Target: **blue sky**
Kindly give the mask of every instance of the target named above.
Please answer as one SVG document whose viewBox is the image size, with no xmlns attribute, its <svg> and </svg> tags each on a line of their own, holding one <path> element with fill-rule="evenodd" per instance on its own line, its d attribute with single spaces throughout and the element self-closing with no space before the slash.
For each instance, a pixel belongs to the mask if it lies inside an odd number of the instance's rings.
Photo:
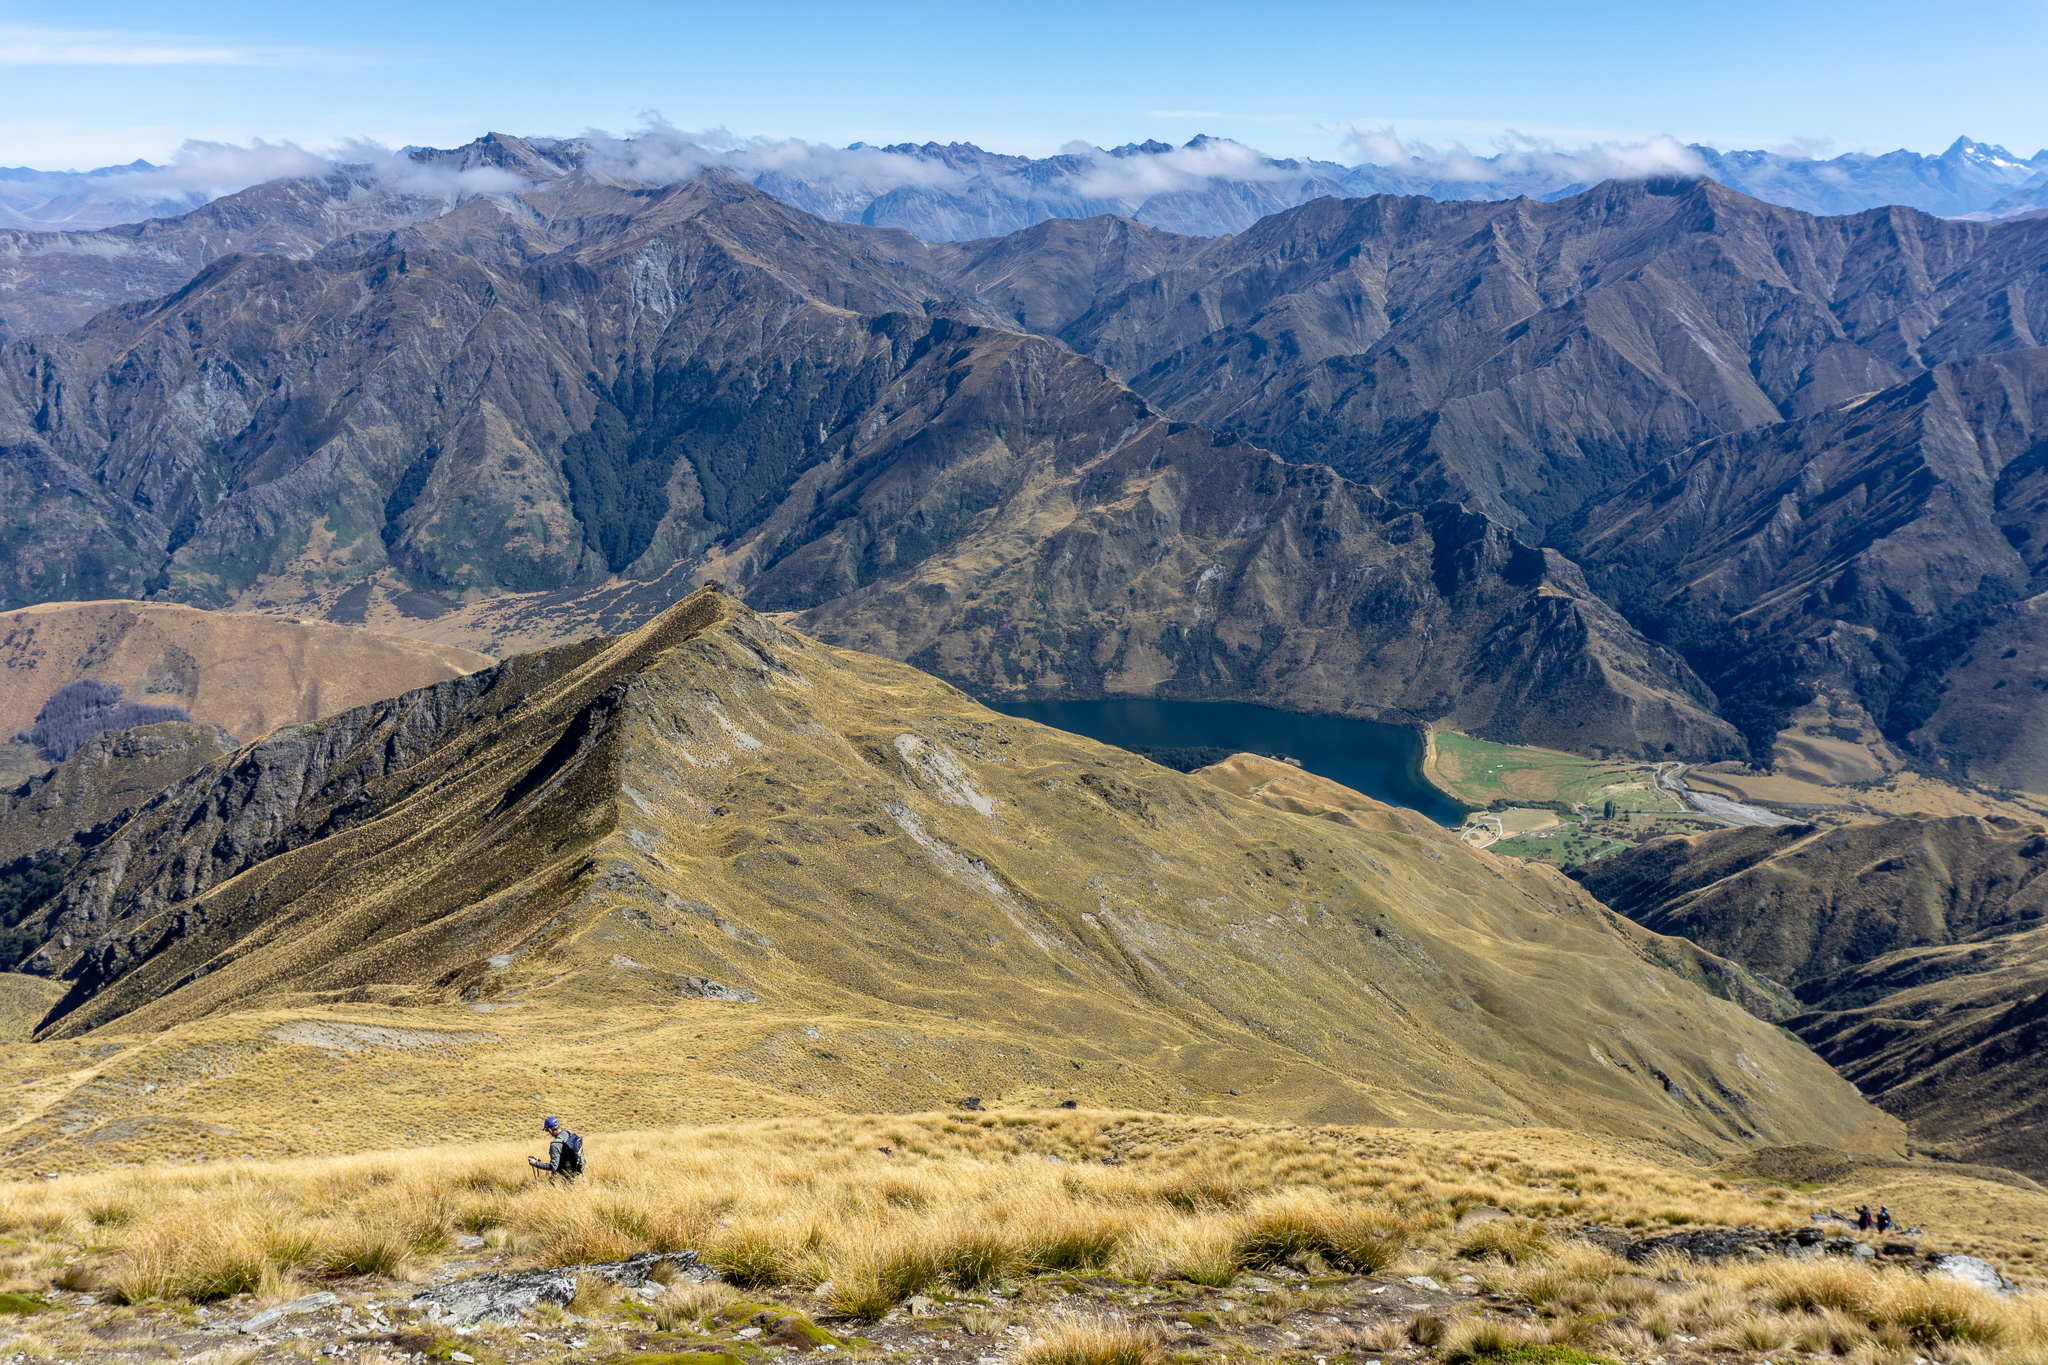
<svg viewBox="0 0 2048 1365">
<path fill-rule="evenodd" d="M 454 144 L 490 129 L 535 134 L 631 130 L 652 111 L 677 127 L 830 142 L 967 139 L 995 149 L 1045 155 L 1073 138 L 1105 146 L 1150 137 L 1179 142 L 1198 132 L 1234 137 L 1273 154 L 1341 157 L 1347 132 L 1391 128 L 1404 138 L 1487 151 L 1514 135 L 1570 146 L 1667 134 L 1720 146 L 1936 151 L 1963 133 L 2027 154 L 2048 143 L 2048 3 L 1784 3 L 1460 3 L 1042 4 L 639 3 L 457 5 L 424 0 L 361 0 L 331 7 L 199 0 L 179 6 L 110 0 L 92 6 L 0 2 L 0 163 L 60 167 L 168 157 L 184 139 Z"/>
</svg>

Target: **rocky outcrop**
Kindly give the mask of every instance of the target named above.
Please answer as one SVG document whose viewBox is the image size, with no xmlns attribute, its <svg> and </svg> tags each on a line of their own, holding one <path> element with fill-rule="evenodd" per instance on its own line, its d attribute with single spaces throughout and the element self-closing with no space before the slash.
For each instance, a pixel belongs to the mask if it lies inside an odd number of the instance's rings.
<svg viewBox="0 0 2048 1365">
<path fill-rule="evenodd" d="M 660 1274 L 696 1279 L 710 1277 L 709 1271 L 699 1267 L 697 1252 L 687 1250 L 676 1252 L 647 1252 L 620 1262 L 592 1263 L 478 1275 L 416 1293 L 407 1306 L 433 1324 L 459 1327 L 517 1321 L 523 1314 L 541 1305 L 566 1306 L 577 1297 L 579 1277 L 600 1278 L 628 1290 L 644 1289 Z"/>
<path fill-rule="evenodd" d="M 57 767 L 0 797 L 0 865 L 55 856 L 102 842 L 146 804 L 232 751 L 236 741 L 217 726 L 173 721 L 102 733 L 89 737 Z"/>
</svg>

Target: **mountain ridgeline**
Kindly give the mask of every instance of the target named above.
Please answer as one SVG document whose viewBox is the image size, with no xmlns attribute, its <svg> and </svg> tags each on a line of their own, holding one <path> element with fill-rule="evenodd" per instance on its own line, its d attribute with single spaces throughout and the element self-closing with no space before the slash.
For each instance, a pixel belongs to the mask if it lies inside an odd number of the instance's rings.
<svg viewBox="0 0 2048 1365">
<path fill-rule="evenodd" d="M 1704 1155 L 1746 1143 L 1812 1141 L 1864 1151 L 1895 1143 L 1897 1130 L 1804 1048 L 1693 981 L 1703 954 L 1623 922 L 1549 869 L 1491 858 L 1421 818 L 1342 791 L 1336 821 L 1294 813 L 1069 734 L 996 715 L 907 665 L 810 641 L 707 586 L 630 635 L 568 645 L 268 736 L 176 784 L 75 860 L 29 921 L 42 944 L 26 964 L 65 988 L 40 1028 L 45 1040 L 159 1033 L 253 1012 L 260 1027 L 366 1004 L 473 1023 L 477 1012 L 541 1006 L 551 1019 L 601 1014 L 610 1035 L 643 1042 L 720 1001 L 763 1047 L 825 1017 L 991 1040 L 984 1076 L 1022 1069 L 998 1058 L 1047 1046 L 1201 1106 L 1247 1088 L 1268 1111 L 1336 1121 L 1474 1126 L 1567 1122 Z M 848 1085 L 842 1059 L 824 1047 L 782 1048 L 763 1096 Z M 946 1103 L 937 1073 L 911 1073 L 905 1102 Z"/>
<path fill-rule="evenodd" d="M 339 216 L 317 249 L 221 255 L 171 294 L 0 349 L 0 490 L 20 512 L 0 530 L 0 601 L 133 596 L 360 621 L 367 605 L 418 620 L 514 594 L 618 591 L 619 629 L 647 619 L 690 583 L 714 576 L 830 640 L 895 654 L 987 696 L 1223 698 L 1421 724 L 1596 754 L 1758 758 L 1818 682 L 1857 698 L 1898 744 L 1968 776 L 2024 777 L 2028 759 L 1941 711 L 1980 639 L 2010 639 L 2006 672 L 2048 671 L 2023 605 L 2040 592 L 2037 393 L 2048 219 L 1958 223 L 1895 207 L 1821 219 L 1696 179 L 1603 184 L 1553 202 L 1318 197 L 1221 238 L 1179 236 L 1121 218 L 1053 219 L 1001 238 L 947 243 L 812 217 L 718 169 L 669 186 L 616 182 L 498 138 L 456 157 L 521 168 L 528 190 Z"/>
</svg>

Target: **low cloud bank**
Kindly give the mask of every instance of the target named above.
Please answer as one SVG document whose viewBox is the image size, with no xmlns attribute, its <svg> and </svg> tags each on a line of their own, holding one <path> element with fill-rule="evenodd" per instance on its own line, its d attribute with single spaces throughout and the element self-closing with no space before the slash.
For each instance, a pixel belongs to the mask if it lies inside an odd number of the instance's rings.
<svg viewBox="0 0 2048 1365">
<path fill-rule="evenodd" d="M 1221 182 L 1285 185 L 1354 169 L 1331 163 L 1282 162 L 1235 141 L 1199 137 L 1183 146 L 1109 150 L 1071 142 L 1059 155 L 1041 160 L 992 154 L 959 143 L 894 150 L 860 144 L 842 148 L 795 139 L 741 138 L 721 128 L 692 133 L 657 123 L 622 137 L 594 130 L 567 143 L 539 143 L 593 174 L 622 181 L 673 184 L 715 165 L 766 188 L 801 187 L 811 196 L 869 200 L 903 190 L 962 191 L 977 181 L 1023 179 L 1062 197 L 1136 204 L 1163 194 L 1199 192 Z M 66 197 L 67 218 L 91 203 L 149 205 L 182 211 L 267 181 L 354 172 L 409 194 L 456 196 L 517 190 L 530 182 L 518 171 L 495 165 L 449 166 L 446 156 L 423 160 L 362 140 L 316 151 L 291 141 L 234 143 L 193 140 L 164 165 L 96 171 Z M 1390 131 L 1353 133 L 1345 145 L 1363 165 L 1406 178 L 1472 183 L 1540 181 L 1560 185 L 1605 179 L 1705 173 L 1698 155 L 1669 138 L 1564 151 L 1532 142 L 1489 157 L 1402 141 Z"/>
<path fill-rule="evenodd" d="M 1597 142 L 1581 148 L 1563 149 L 1544 139 L 1513 135 L 1496 155 L 1481 157 L 1459 144 L 1441 149 L 1425 143 L 1403 141 L 1390 129 L 1352 132 L 1345 141 L 1346 150 L 1362 163 L 1433 180 L 1477 183 L 1507 180 L 1553 182 L 1558 185 L 1591 184 L 1610 179 L 1639 180 L 1665 176 L 1699 176 L 1707 173 L 1707 165 L 1697 151 L 1666 135 L 1635 143 Z"/>
<path fill-rule="evenodd" d="M 962 143 L 839 147 L 793 139 L 745 138 L 720 128 L 689 132 L 658 122 L 621 136 L 595 129 L 571 140 L 488 138 L 458 149 L 391 149 L 363 140 L 315 150 L 290 142 L 187 142 L 168 164 L 49 175 L 0 183 L 0 224 L 83 228 L 180 212 L 268 180 L 339 175 L 402 193 L 449 199 L 516 190 L 578 170 L 615 182 L 675 184 L 716 166 L 821 217 L 904 227 L 930 240 L 999 234 L 1048 218 L 1123 213 L 1174 231 L 1207 234 L 1239 231 L 1265 213 L 1323 195 L 1420 194 L 1442 199 L 1555 198 L 1602 181 L 1711 175 L 1758 197 L 1820 213 L 1852 212 L 1881 203 L 1905 203 L 1950 216 L 1981 209 L 2048 161 L 2021 162 L 2000 149 L 1962 143 L 1939 159 L 1908 154 L 1818 160 L 1819 145 L 1727 155 L 1665 137 L 1564 147 L 1538 137 L 1512 136 L 1490 155 L 1402 139 L 1391 128 L 1352 130 L 1343 143 L 1345 162 L 1277 159 L 1236 141 L 1199 136 L 1178 147 L 1156 142 L 1106 149 L 1075 141 L 1046 159 L 1004 155 Z"/>
</svg>

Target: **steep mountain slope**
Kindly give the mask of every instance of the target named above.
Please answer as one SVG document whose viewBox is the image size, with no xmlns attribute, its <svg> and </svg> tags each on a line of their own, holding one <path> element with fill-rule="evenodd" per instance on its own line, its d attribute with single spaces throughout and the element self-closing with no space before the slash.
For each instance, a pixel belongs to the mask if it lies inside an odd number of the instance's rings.
<svg viewBox="0 0 2048 1365">
<path fill-rule="evenodd" d="M 492 660 L 474 651 L 321 622 L 303 622 L 265 615 L 209 612 L 165 603 L 106 601 L 40 604 L 0 615 L 0 732 L 10 736 L 30 723 L 49 696 L 68 683 L 89 676 L 119 685 L 135 700 L 183 705 L 196 721 L 217 726 L 246 741 L 286 724 L 313 719 L 483 668 Z"/>
<path fill-rule="evenodd" d="M 801 624 L 829 641 L 905 658 L 985 696 L 1144 694 L 1241 698 L 1300 709 L 1412 722 L 1451 716 L 1489 735 L 1633 753 L 1728 751 L 1733 735 L 1707 712 L 1708 697 L 1670 657 L 1643 649 L 1631 628 L 1589 592 L 1569 562 L 1519 545 L 1487 521 L 1446 506 L 1410 513 L 1332 475 L 1166 422 L 1091 365 L 1041 340 L 981 330 L 934 328 L 935 346 L 877 396 L 890 420 L 808 473 L 796 499 L 706 568 L 747 585 L 749 601 L 769 609 L 806 609 Z"/>
<path fill-rule="evenodd" d="M 1961 1159 L 2025 1171 L 2038 1177 L 2048 1171 L 2048 1078 L 2039 1062 L 2048 1043 L 2048 928 L 2037 927 L 1967 943 L 1900 950 L 1813 985 L 1812 994 L 1826 1004 L 1787 1022 L 1818 1053 L 1888 1111 L 1907 1121 L 1915 1137 Z"/>
<path fill-rule="evenodd" d="M 2048 792 L 2048 594 L 2037 594 L 2020 602 L 1992 606 L 1972 618 L 1968 651 L 1935 685 L 1932 711 L 1907 738 L 1911 746 L 1952 767 L 1973 782 L 2029 792 Z"/>
<path fill-rule="evenodd" d="M 172 721 L 91 735 L 57 766 L 0 795 L 0 960 L 11 965 L 42 944 L 39 934 L 19 927 L 61 889 L 63 879 L 85 852 L 127 823 L 140 808 L 233 750 L 233 739 L 215 726 Z M 53 1001 L 36 1012 L 38 1020 Z"/>
<path fill-rule="evenodd" d="M 2012 820 L 1901 818 L 1823 831 L 1807 826 L 1725 831 L 1687 838 L 1667 838 L 1584 866 L 1572 875 L 1603 902 L 1656 932 L 1681 936 L 1791 986 L 1805 1011 L 1785 1022 L 1880 1105 L 1908 1121 L 1916 1138 L 1974 1160 L 2048 1172 L 2048 1096 L 2037 1067 L 2048 991 L 2048 832 Z"/>
<path fill-rule="evenodd" d="M 1460 725 L 1554 744 L 1713 758 L 1740 748 L 1695 678 L 1590 595 L 1570 563 L 1517 547 L 1497 528 L 1446 506 L 1411 515 L 1344 481 L 1163 420 L 1098 366 L 1050 341 L 971 325 L 988 307 L 935 303 L 915 240 L 812 220 L 745 186 L 712 177 L 658 192 L 579 184 L 530 220 L 498 201 L 477 203 L 365 249 L 304 262 L 236 257 L 153 310 L 105 318 L 63 341 L 0 352 L 16 398 L 9 474 L 27 507 L 9 536 L 16 593 L 45 593 L 78 578 L 212 603 L 340 615 L 371 570 L 396 571 L 440 607 L 520 589 L 597 587 L 609 576 L 718 575 L 835 639 L 885 650 L 987 689 L 1047 696 L 1161 690 L 1416 721 L 1456 712 Z M 1001 584 L 1002 619 L 967 602 L 968 580 Z"/>
<path fill-rule="evenodd" d="M 1612 595 L 1640 619 L 1737 624 L 1750 638 L 1727 668 L 1761 674 L 1755 656 L 1790 658 L 1807 684 L 1820 679 L 1858 697 L 1888 739 L 1943 759 L 1957 775 L 2034 780 L 2039 774 L 2014 761 L 2008 725 L 1927 724 L 1943 697 L 1941 678 L 1994 619 L 2006 619 L 2014 650 L 2030 645 L 2021 621 L 1995 613 L 1998 605 L 2048 588 L 2048 425 L 2048 350 L 2026 348 L 1938 366 L 1911 381 L 1796 421 L 1703 443 L 1671 459 L 1590 512 L 1574 544 Z M 2025 687 L 1991 703 L 2025 713 L 2037 689 Z M 2016 668 L 2038 670 L 2047 656 L 2030 646 Z M 1989 639 L 1980 654 L 2004 652 Z"/>
<path fill-rule="evenodd" d="M 216 726 L 172 721 L 101 733 L 86 740 L 60 764 L 0 796 L 0 868 L 24 861 L 36 862 L 96 843 L 119 828 L 143 805 L 234 750 L 233 738 Z"/>
<path fill-rule="evenodd" d="M 1538 537 L 1654 462 L 1702 439 L 1804 415 L 1890 385 L 1943 360 L 2033 345 L 2048 319 L 2026 284 L 2048 258 L 2048 223 L 1960 225 L 1897 208 L 1826 220 L 1760 203 L 1708 181 L 1610 183 L 1553 204 L 1326 199 L 1275 215 L 1164 270 L 1150 252 L 1124 278 L 1104 277 L 1087 307 L 1074 292 L 1035 325 L 1102 361 L 1168 413 L 1252 439 L 1291 459 L 1325 462 L 1409 502 L 1455 496 Z M 984 245 L 1005 258 L 999 278 L 983 283 L 973 251 L 954 247 L 935 253 L 953 277 L 1004 312 L 1031 242 Z M 1042 255 L 1064 257 L 1064 236 L 1048 233 Z"/>
<path fill-rule="evenodd" d="M 82 860 L 36 924 L 51 937 L 32 962 L 69 983 L 43 1034 L 97 1039 L 239 1014 L 375 1001 L 399 1030 L 451 1008 L 606 1010 L 656 1026 L 710 998 L 768 1037 L 798 1021 L 866 1015 L 902 1029 L 999 1030 L 1010 1046 L 1087 1048 L 1195 1097 L 1253 1075 L 1278 1111 L 1484 1125 L 1546 1120 L 1636 1135 L 1702 1152 L 1762 1140 L 1865 1146 L 1887 1130 L 1810 1052 L 1660 967 L 1597 906 L 1553 873 L 1493 859 L 1391 817 L 1345 826 L 1276 811 L 1074 736 L 998 717 L 905 665 L 807 642 L 707 587 L 632 636 L 563 648 L 275 735 L 177 788 Z M 797 1040 L 796 1082 L 829 1078 L 840 1061 Z"/>
<path fill-rule="evenodd" d="M 263 253 L 303 259 L 349 231 L 397 226 L 438 216 L 456 202 L 455 185 L 400 187 L 362 167 L 338 167 L 325 177 L 276 180 L 226 196 L 188 213 L 95 230 L 12 228 L 0 222 L 0 341 L 68 332 L 104 310 L 172 294 L 214 261 L 238 253 Z"/>
</svg>

